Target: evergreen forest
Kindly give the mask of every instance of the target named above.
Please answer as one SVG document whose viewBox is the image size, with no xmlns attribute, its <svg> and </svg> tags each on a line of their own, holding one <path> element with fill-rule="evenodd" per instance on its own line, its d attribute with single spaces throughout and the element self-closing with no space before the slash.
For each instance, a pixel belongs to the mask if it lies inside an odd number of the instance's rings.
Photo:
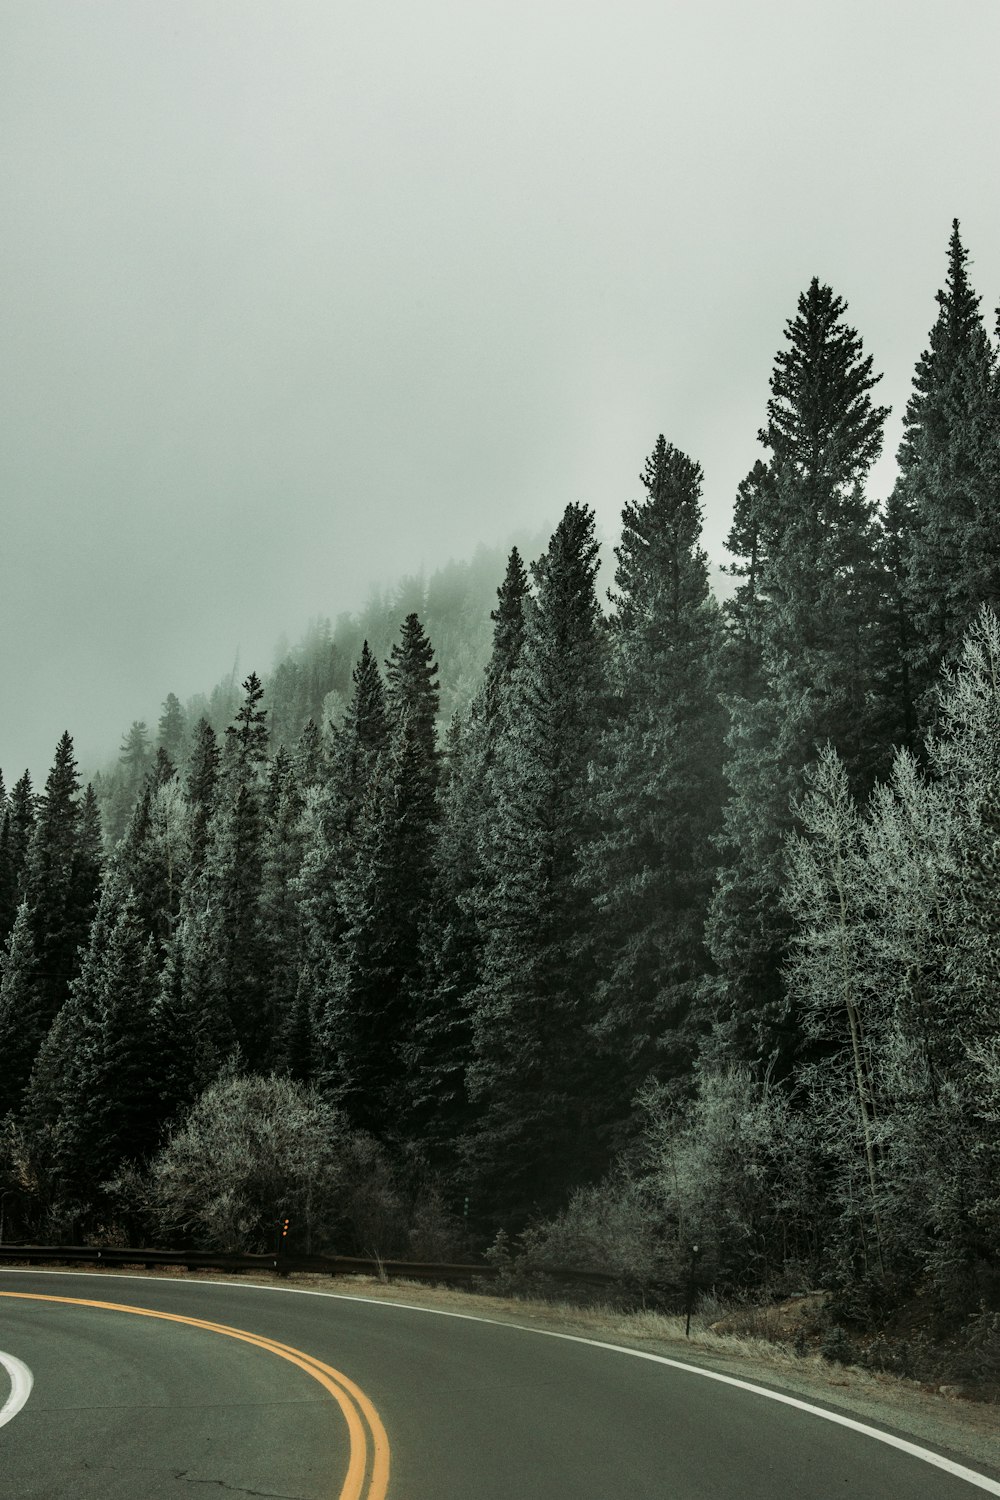
<svg viewBox="0 0 1000 1500">
<path fill-rule="evenodd" d="M 0 794 L 0 1239 L 264 1247 L 286 1211 L 303 1246 L 427 1257 L 476 1253 L 500 1241 L 525 1259 L 609 1270 L 634 1287 L 678 1280 L 698 1245 L 699 1275 L 715 1286 L 759 1292 L 822 1284 L 887 1305 L 921 1292 L 955 1325 L 1000 1303 L 1000 325 L 987 325 L 956 221 L 927 343 L 916 364 L 891 494 L 869 490 L 889 411 L 878 402 L 879 376 L 839 294 L 814 278 L 781 331 L 758 436 L 764 454 L 738 488 L 729 539 L 731 596 L 718 602 L 702 544 L 701 464 L 660 435 L 624 508 L 610 586 L 599 584 L 594 514 L 570 503 L 549 538 L 406 584 L 359 617 L 318 626 L 265 677 L 235 673 L 208 698 L 185 706 L 171 693 L 154 734 L 137 721 L 125 735 L 119 763 L 84 787 L 68 732 L 39 791 L 26 773 Z"/>
</svg>

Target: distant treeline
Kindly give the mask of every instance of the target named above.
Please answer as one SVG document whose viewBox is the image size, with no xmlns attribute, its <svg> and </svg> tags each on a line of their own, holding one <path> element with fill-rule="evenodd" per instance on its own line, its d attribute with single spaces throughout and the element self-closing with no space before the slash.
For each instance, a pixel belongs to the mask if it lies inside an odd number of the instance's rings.
<svg viewBox="0 0 1000 1500">
<path fill-rule="evenodd" d="M 315 619 L 296 646 L 279 643 L 274 669 L 261 677 L 266 692 L 270 749 L 292 749 L 309 720 L 322 727 L 342 720 L 351 694 L 351 672 L 365 641 L 378 661 L 388 656 L 403 617 L 416 612 L 433 641 L 442 662 L 438 710 L 444 723 L 469 704 L 477 691 L 491 647 L 490 609 L 507 554 L 502 549 L 480 546 L 471 560 L 453 560 L 427 576 L 404 576 L 393 589 L 373 589 L 362 611 Z M 178 769 L 186 765 L 196 724 L 203 718 L 221 736 L 237 711 L 242 695 L 238 664 L 207 694 L 198 694 L 182 703 L 174 692 L 167 695 L 155 730 L 143 720 L 134 720 L 122 738 L 117 762 L 96 772 L 91 779 L 100 810 L 106 845 L 111 849 L 121 837 L 158 749 L 164 749 Z M 542 551 L 548 537 L 542 533 L 517 539 L 521 551 Z"/>
<path fill-rule="evenodd" d="M 195 721 L 168 698 L 152 750 L 134 725 L 105 815 L 123 831 L 106 853 L 94 789 L 82 792 L 68 734 L 41 797 L 23 777 L 3 803 L 0 886 L 5 949 L 0 1007 L 0 1169 L 8 1222 L 31 1234 L 94 1233 L 150 1214 L 149 1181 L 170 1178 L 160 1153 L 222 1079 L 281 1076 L 428 1190 L 475 1241 L 518 1232 L 534 1257 L 585 1260 L 648 1282 L 687 1265 L 696 1243 L 704 1272 L 721 1285 L 839 1284 L 883 1302 L 923 1287 L 950 1318 L 993 1304 L 1000 1285 L 1000 624 L 1000 374 L 955 224 L 930 342 L 917 365 L 893 491 L 882 505 L 866 489 L 888 412 L 872 398 L 879 379 L 838 295 L 815 279 L 800 297 L 776 356 L 760 439 L 766 453 L 739 488 L 730 538 L 736 591 L 718 605 L 700 544 L 702 469 L 661 435 L 623 512 L 609 615 L 599 602 L 593 514 L 572 504 L 530 568 L 512 550 L 490 615 L 468 609 L 475 573 L 455 568 L 398 605 L 390 641 L 383 611 L 332 632 L 322 626 L 270 676 L 217 690 Z M 443 716 L 437 654 L 451 686 Z"/>
</svg>

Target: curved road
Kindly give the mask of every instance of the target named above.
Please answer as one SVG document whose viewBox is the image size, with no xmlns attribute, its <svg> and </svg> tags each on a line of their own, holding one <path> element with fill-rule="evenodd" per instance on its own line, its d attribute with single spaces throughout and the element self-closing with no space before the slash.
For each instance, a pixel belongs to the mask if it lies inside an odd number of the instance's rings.
<svg viewBox="0 0 1000 1500">
<path fill-rule="evenodd" d="M 0 1394 L 0 1495 L 14 1500 L 160 1500 L 164 1497 L 234 1494 L 300 1500 L 418 1500 L 775 1500 L 855 1500 L 970 1500 L 977 1494 L 1000 1495 L 1000 1468 L 975 1480 L 786 1401 L 648 1357 L 635 1357 L 583 1341 L 364 1299 L 208 1282 L 67 1273 L 1 1272 L 0 1282 Z M 35 1381 L 20 1409 L 8 1418 L 17 1361 Z"/>
</svg>

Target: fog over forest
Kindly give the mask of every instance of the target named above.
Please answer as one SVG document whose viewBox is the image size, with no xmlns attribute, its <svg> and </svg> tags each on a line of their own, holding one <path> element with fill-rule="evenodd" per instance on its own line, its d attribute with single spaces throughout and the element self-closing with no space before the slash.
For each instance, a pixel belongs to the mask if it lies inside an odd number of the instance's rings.
<svg viewBox="0 0 1000 1500">
<path fill-rule="evenodd" d="M 3 551 L 0 567 L 0 765 L 43 779 L 60 733 L 70 728 L 85 766 L 104 764 L 132 719 L 154 717 L 165 692 L 206 693 L 232 666 L 269 671 L 280 635 L 298 639 L 311 619 L 362 608 L 369 588 L 525 534 L 550 533 L 569 502 L 591 506 L 610 545 L 652 436 L 661 430 L 705 468 L 706 547 L 721 562 L 737 485 L 751 467 L 777 331 L 813 274 L 843 294 L 884 378 L 879 397 L 893 409 L 873 490 L 887 496 L 913 364 L 932 320 L 943 234 L 959 215 L 986 300 L 1000 287 L 1000 223 L 993 147 L 1000 16 L 993 4 L 965 3 L 953 25 L 927 0 L 803 7 L 789 0 L 666 6 L 642 0 L 583 12 L 560 3 L 346 7 L 318 1 L 148 5 L 117 0 L 84 9 L 65 0 L 2 6 L 0 180 L 5 229 L 0 251 Z"/>
</svg>

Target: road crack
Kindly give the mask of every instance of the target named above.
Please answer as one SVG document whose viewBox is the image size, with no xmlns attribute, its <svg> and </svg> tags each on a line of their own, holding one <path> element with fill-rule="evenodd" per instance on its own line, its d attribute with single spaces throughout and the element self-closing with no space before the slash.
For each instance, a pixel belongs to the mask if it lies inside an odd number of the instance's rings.
<svg viewBox="0 0 1000 1500">
<path fill-rule="evenodd" d="M 284 1492 L 260 1491 L 229 1483 L 221 1479 L 198 1478 L 190 1475 L 188 1471 L 174 1470 L 174 1478 L 193 1484 L 213 1485 L 228 1492 L 241 1494 L 253 1497 L 257 1500 L 309 1500 L 309 1498 Z"/>
</svg>

